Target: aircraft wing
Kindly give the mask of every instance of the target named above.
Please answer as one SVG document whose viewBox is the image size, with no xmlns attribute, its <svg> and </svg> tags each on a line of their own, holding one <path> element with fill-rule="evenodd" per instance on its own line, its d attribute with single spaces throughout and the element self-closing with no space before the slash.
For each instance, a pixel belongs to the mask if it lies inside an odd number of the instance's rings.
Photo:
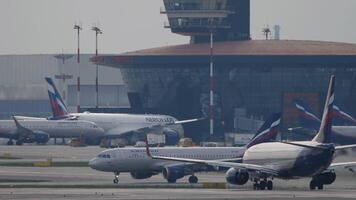
<svg viewBox="0 0 356 200">
<path fill-rule="evenodd" d="M 182 124 L 194 122 L 199 121 L 205 120 L 207 118 L 197 118 L 195 119 L 191 119 L 179 121 L 176 121 L 172 123 L 166 124 L 164 125 L 173 125 Z"/>
<path fill-rule="evenodd" d="M 349 145 L 337 146 L 336 145 L 335 150 L 341 150 L 351 148 L 356 148 L 356 144 L 352 144 L 354 145 Z"/>
<path fill-rule="evenodd" d="M 258 165 L 242 163 L 229 162 L 225 161 L 213 160 L 203 160 L 193 159 L 179 158 L 171 157 L 159 156 L 155 156 L 151 155 L 148 145 L 147 143 L 146 145 L 146 149 L 147 155 L 153 159 L 163 160 L 172 161 L 183 162 L 188 163 L 203 164 L 212 166 L 216 168 L 221 167 L 232 168 L 239 169 L 243 169 L 249 171 L 261 172 L 269 175 L 278 176 L 278 171 L 275 170 L 267 167 Z"/>
<path fill-rule="evenodd" d="M 354 172 L 354 171 L 356 168 L 356 162 L 344 162 L 342 163 L 333 163 L 329 166 L 328 170 L 329 169 L 344 168 L 349 170 L 353 172 Z"/>
<path fill-rule="evenodd" d="M 109 138 L 115 138 L 129 136 L 133 133 L 138 133 L 144 135 L 148 134 L 149 133 L 161 133 L 163 129 L 164 128 L 171 125 L 175 125 L 189 123 L 203 120 L 206 118 L 198 118 L 196 119 L 191 119 L 187 120 L 177 121 L 170 123 L 165 123 L 153 125 L 141 128 L 135 129 L 130 128 L 124 129 L 123 130 L 121 126 L 119 129 L 114 129 L 109 131 L 104 137 Z"/>
</svg>

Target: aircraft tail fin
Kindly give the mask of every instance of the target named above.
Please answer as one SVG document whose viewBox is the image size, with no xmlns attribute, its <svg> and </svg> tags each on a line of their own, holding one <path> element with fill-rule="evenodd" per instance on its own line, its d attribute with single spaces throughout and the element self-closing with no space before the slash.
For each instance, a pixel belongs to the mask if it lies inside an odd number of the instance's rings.
<svg viewBox="0 0 356 200">
<path fill-rule="evenodd" d="M 275 140 L 279 130 L 279 126 L 281 121 L 281 118 L 282 114 L 280 113 L 274 113 L 276 114 L 272 114 L 264 123 L 251 140 L 246 146 L 248 148 L 254 145 L 269 141 L 271 141 Z"/>
<path fill-rule="evenodd" d="M 59 93 L 52 79 L 48 77 L 44 78 L 46 79 L 48 89 L 48 93 L 51 107 L 54 119 L 55 118 L 60 117 L 67 116 L 69 113 L 66 106 Z"/>
<path fill-rule="evenodd" d="M 352 125 L 356 125 L 356 119 L 352 117 L 352 116 L 340 109 L 337 105 L 333 105 L 333 115 L 334 119 L 341 123 L 341 124 L 346 122 L 347 124 Z"/>
<path fill-rule="evenodd" d="M 333 74 L 330 79 L 328 90 L 325 103 L 322 120 L 318 134 L 314 137 L 312 141 L 320 143 L 330 143 L 331 141 L 332 128 L 333 108 L 334 101 L 335 97 L 335 92 L 334 94 L 335 88 L 335 77 Z"/>
<path fill-rule="evenodd" d="M 298 119 L 300 126 L 305 127 L 303 128 L 308 128 L 317 130 L 320 126 L 320 120 L 312 111 L 309 105 L 304 102 L 300 100 L 295 100 L 295 105 L 297 109 L 298 113 Z"/>
</svg>

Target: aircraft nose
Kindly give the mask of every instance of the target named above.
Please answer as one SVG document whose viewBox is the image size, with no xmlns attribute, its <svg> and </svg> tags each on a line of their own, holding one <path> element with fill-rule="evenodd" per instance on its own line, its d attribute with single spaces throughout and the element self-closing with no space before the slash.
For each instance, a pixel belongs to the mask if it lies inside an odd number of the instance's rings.
<svg viewBox="0 0 356 200">
<path fill-rule="evenodd" d="M 99 160 L 96 158 L 92 158 L 94 159 L 89 160 L 89 164 L 90 168 L 94 169 L 95 170 L 100 170 Z"/>
</svg>

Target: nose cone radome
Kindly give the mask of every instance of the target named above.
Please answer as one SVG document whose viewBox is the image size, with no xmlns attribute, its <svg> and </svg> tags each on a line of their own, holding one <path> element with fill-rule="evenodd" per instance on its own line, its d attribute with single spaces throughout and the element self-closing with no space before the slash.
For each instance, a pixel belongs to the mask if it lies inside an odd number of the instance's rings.
<svg viewBox="0 0 356 200">
<path fill-rule="evenodd" d="M 112 172 L 113 170 L 112 166 L 109 164 L 107 160 L 96 157 L 96 158 L 91 159 L 88 164 L 89 164 L 90 168 L 94 169 L 95 170 L 107 172 Z"/>
<path fill-rule="evenodd" d="M 100 170 L 98 169 L 100 165 L 99 164 L 99 159 L 98 158 L 94 158 L 90 160 L 89 159 L 89 164 L 90 168 L 91 168 L 95 170 Z"/>
</svg>

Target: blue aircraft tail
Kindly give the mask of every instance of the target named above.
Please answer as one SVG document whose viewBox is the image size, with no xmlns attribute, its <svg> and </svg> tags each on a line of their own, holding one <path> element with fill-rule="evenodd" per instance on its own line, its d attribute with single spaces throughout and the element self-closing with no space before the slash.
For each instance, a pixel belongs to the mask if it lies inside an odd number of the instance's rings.
<svg viewBox="0 0 356 200">
<path fill-rule="evenodd" d="M 62 118 L 69 115 L 69 113 L 65 104 L 56 88 L 54 83 L 52 79 L 48 77 L 44 78 L 46 79 L 48 89 L 48 93 L 51 107 L 53 115 L 53 118 Z"/>
<path fill-rule="evenodd" d="M 333 115 L 335 123 L 333 124 L 342 125 L 346 125 L 344 124 L 351 125 L 356 125 L 356 119 L 354 118 L 350 115 L 339 108 L 338 106 L 334 105 L 333 108 Z"/>
<path fill-rule="evenodd" d="M 295 105 L 297 109 L 298 113 L 298 119 L 300 126 L 311 129 L 316 130 L 320 127 L 320 120 L 312 111 L 309 105 L 300 100 L 295 100 Z"/>
<path fill-rule="evenodd" d="M 259 144 L 261 143 L 275 140 L 279 130 L 279 126 L 281 121 L 281 113 L 274 113 L 276 114 L 272 114 L 265 122 L 257 132 L 253 138 L 251 140 L 246 146 L 248 148 L 254 145 Z"/>
</svg>

